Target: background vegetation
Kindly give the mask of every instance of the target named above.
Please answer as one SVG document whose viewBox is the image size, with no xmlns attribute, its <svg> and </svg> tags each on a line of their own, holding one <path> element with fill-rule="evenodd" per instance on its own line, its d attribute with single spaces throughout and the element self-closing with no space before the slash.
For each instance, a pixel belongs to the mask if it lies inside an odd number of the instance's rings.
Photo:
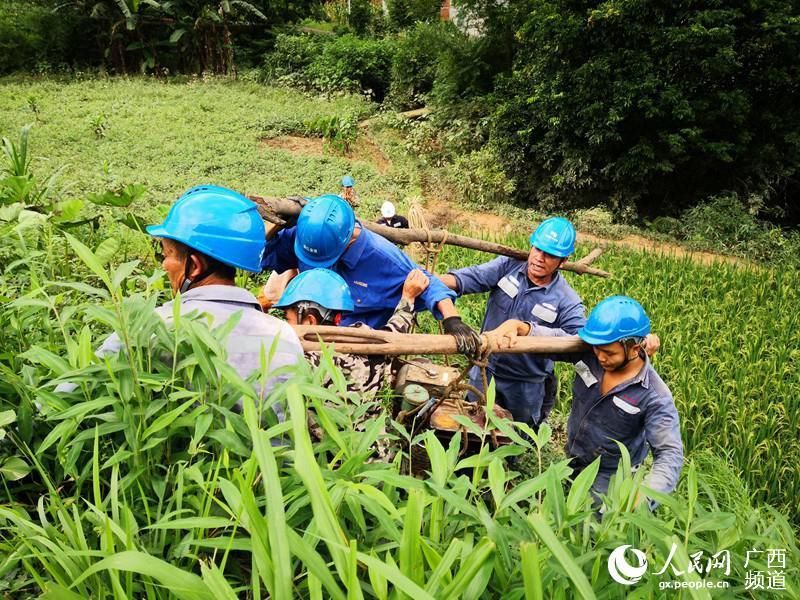
<svg viewBox="0 0 800 600">
<path fill-rule="evenodd" d="M 140 222 L 157 218 L 181 189 L 214 173 L 213 181 L 235 186 L 276 178 L 287 192 L 335 190 L 341 171 L 357 166 L 366 219 L 386 193 L 414 192 L 413 173 L 386 172 L 332 153 L 293 161 L 289 152 L 259 146 L 262 130 L 283 128 L 288 104 L 310 119 L 331 109 L 329 101 L 305 101 L 299 93 L 250 94 L 254 84 L 225 85 L 229 108 L 249 98 L 248 113 L 261 119 L 259 128 L 193 127 L 154 170 L 147 149 L 161 138 L 166 117 L 199 123 L 221 86 L 216 81 L 180 85 L 180 97 L 148 102 L 147 114 L 120 107 L 99 135 L 98 124 L 75 118 L 71 106 L 114 106 L 112 99 L 174 93 L 178 85 L 136 81 L 16 84 L 30 94 L 41 84 L 60 90 L 61 110 L 41 106 L 38 125 L 4 141 L 3 177 L 0 181 L 0 289 L 5 302 L 0 319 L 0 590 L 12 597 L 76 598 L 81 597 L 399 597 L 625 597 L 628 591 L 610 581 L 605 565 L 610 550 L 628 542 L 645 551 L 652 565 L 664 565 L 675 543 L 675 580 L 697 583 L 701 576 L 688 572 L 689 552 L 731 552 L 731 574 L 718 570 L 708 578 L 730 583 L 726 597 L 763 597 L 764 592 L 746 590 L 744 560 L 751 549 L 779 548 L 786 551 L 786 598 L 797 596 L 797 405 L 796 287 L 793 274 L 774 268 L 703 267 L 689 261 L 625 251 L 609 253 L 602 264 L 616 273 L 615 280 L 571 279 L 589 305 L 610 293 L 631 292 L 646 305 L 665 343 L 655 362 L 676 395 L 689 459 L 678 491 L 654 514 L 632 507 L 643 476 L 617 479 L 601 519 L 588 504 L 591 470 L 571 482 L 560 444 L 567 387 L 562 387 L 554 440 L 548 427 L 527 441 L 510 429 L 515 445 L 492 451 L 485 433 L 477 456 L 459 456 L 459 437 L 452 443 L 398 428 L 390 433 L 403 450 L 391 464 L 367 462 L 372 442 L 380 435 L 380 419 L 366 432 L 355 432 L 352 423 L 364 409 L 328 363 L 314 374 L 302 368 L 265 400 L 224 363 L 223 331 L 209 332 L 205 323 L 187 318 L 167 327 L 152 311 L 168 294 Z M 422 481 L 404 475 L 400 457 L 419 444 L 431 463 L 431 477 Z M 125 353 L 99 361 L 92 351 L 112 328 L 125 340 Z M 448 248 L 440 257 L 440 270 L 484 260 L 478 253 Z M 313 444 L 306 429 L 306 407 L 316 408 L 327 436 Z M 26 93 L 0 112 L 8 122 L 31 117 Z M 479 324 L 485 298 L 471 297 L 458 303 L 468 322 Z M 137 126 L 134 148 L 114 141 L 112 132 Z M 647 577 L 635 589 L 644 596 L 658 595 L 658 577 Z M 524 247 L 530 220 L 502 241 Z M 281 425 L 266 407 L 278 402 L 291 417 Z M 358 97 L 342 97 L 338 106 L 357 111 L 365 105 Z M 505 466 L 505 456 L 526 453 L 518 471 Z M 59 380 L 78 384 L 73 393 L 53 393 Z M 251 174 L 239 173 L 234 157 L 253 161 Z M 60 154 L 58 161 L 40 158 L 40 145 Z M 230 156 L 215 151 L 223 138 L 231 145 Z M 763 554 L 747 568 L 767 570 Z M 243 396 L 247 409 L 241 415 L 232 408 Z M 244 278 L 239 283 L 253 288 L 258 279 Z M 331 374 L 334 389 L 319 386 Z M 104 155 L 107 167 L 93 164 Z"/>
<path fill-rule="evenodd" d="M 484 149 L 476 162 L 488 163 L 509 182 L 501 194 L 519 205 L 534 205 L 544 210 L 606 206 L 621 220 L 630 222 L 682 216 L 688 209 L 726 197 L 734 215 L 738 210 L 780 226 L 794 226 L 800 219 L 796 201 L 800 130 L 796 56 L 800 47 L 800 15 L 796 3 L 785 0 L 679 2 L 661 6 L 645 2 L 495 2 L 491 0 L 460 0 L 457 24 L 438 22 L 439 3 L 426 0 L 391 0 L 385 12 L 366 0 L 281 2 L 216 0 L 147 1 L 131 0 L 28 0 L 4 3 L 0 4 L 0 26 L 9 49 L 0 61 L 0 72 L 23 69 L 60 70 L 97 66 L 115 73 L 235 73 L 238 67 L 257 67 L 260 82 L 288 84 L 326 93 L 359 91 L 391 108 L 431 107 L 430 143 L 439 159 L 453 165 Z"/>
</svg>

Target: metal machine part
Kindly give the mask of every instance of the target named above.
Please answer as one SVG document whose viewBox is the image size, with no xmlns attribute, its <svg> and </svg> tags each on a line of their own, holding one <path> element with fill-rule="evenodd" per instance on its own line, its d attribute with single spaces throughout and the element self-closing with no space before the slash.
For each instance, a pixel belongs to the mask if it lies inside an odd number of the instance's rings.
<svg viewBox="0 0 800 600">
<path fill-rule="evenodd" d="M 404 360 L 402 365 L 398 370 L 395 378 L 394 389 L 399 395 L 404 396 L 405 389 L 411 385 L 420 386 L 427 390 L 430 397 L 441 398 L 449 385 L 459 377 L 460 371 L 456 368 L 435 364 L 424 359 Z"/>
</svg>

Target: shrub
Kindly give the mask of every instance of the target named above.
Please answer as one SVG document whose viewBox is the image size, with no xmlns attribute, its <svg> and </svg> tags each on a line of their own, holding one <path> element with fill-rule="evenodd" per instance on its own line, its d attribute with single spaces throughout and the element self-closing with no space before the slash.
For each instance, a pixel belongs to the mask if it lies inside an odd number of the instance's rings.
<svg viewBox="0 0 800 600">
<path fill-rule="evenodd" d="M 305 71 L 306 77 L 313 87 L 321 91 L 330 92 L 343 90 L 350 91 L 361 90 L 380 102 L 385 96 L 389 87 L 394 48 L 392 40 L 380 40 L 362 39 L 352 35 L 345 35 L 325 44 L 321 53 L 317 55 Z"/>
<path fill-rule="evenodd" d="M 450 178 L 461 198 L 484 207 L 497 202 L 507 201 L 509 197 L 514 191 L 514 182 L 508 179 L 501 167 L 500 162 L 493 149 L 488 146 L 463 156 L 458 157 L 450 170 Z"/>
<path fill-rule="evenodd" d="M 681 216 L 682 226 L 679 232 L 680 237 L 688 241 L 697 243 L 713 249 L 763 261 L 779 261 L 788 264 L 797 263 L 800 256 L 800 234 L 793 232 L 785 233 L 779 228 L 769 223 L 757 219 L 753 213 L 748 211 L 739 197 L 733 193 L 711 198 L 688 210 Z"/>
<path fill-rule="evenodd" d="M 634 203 L 642 214 L 676 214 L 701 199 L 727 190 L 764 193 L 769 205 L 783 209 L 788 219 L 800 220 L 797 205 L 790 202 L 800 164 L 800 89 L 794 84 L 800 76 L 800 35 L 796 4 L 786 0 L 740 3 L 711 1 L 660 3 L 613 0 L 603 3 L 535 0 L 524 24 L 518 28 L 519 46 L 512 75 L 500 86 L 495 139 L 500 145 L 507 170 L 517 178 L 519 198 L 554 199 L 562 206 L 586 206 L 610 199 L 622 207 Z"/>
<path fill-rule="evenodd" d="M 306 122 L 304 125 L 306 133 L 318 135 L 323 138 L 325 147 L 341 154 L 349 154 L 352 145 L 356 140 L 358 136 L 358 124 L 356 116 L 351 114 L 344 116 L 335 115 L 326 117 L 320 117 Z"/>
<path fill-rule="evenodd" d="M 70 64 L 76 60 L 85 59 L 87 54 L 92 54 L 86 47 L 79 34 L 81 23 L 71 12 L 64 10 L 58 12 L 39 2 L 18 0 L 14 2 L 0 2 L 0 73 L 7 73 L 20 70 L 47 69 L 57 65 Z"/>
<path fill-rule="evenodd" d="M 375 16 L 380 9 L 376 9 L 369 0 L 350 0 L 350 10 L 347 21 L 349 25 L 357 35 L 365 35 L 369 30 L 373 22 Z"/>
<path fill-rule="evenodd" d="M 433 90 L 442 57 L 450 51 L 464 35 L 452 23 L 441 22 L 437 23 L 419 23 L 399 36 L 392 70 L 391 99 L 397 106 L 404 107 L 418 103 L 420 98 Z"/>
<path fill-rule="evenodd" d="M 618 234 L 619 227 L 614 224 L 614 216 L 612 212 L 605 208 L 601 207 L 596 207 L 589 209 L 583 209 L 575 211 L 571 218 L 572 221 L 579 230 L 589 232 L 598 235 L 614 237 Z"/>
<path fill-rule="evenodd" d="M 265 55 L 261 73 L 261 80 L 266 83 L 270 83 L 276 80 L 297 84 L 302 84 L 305 80 L 303 74 L 305 70 L 321 52 L 326 40 L 323 36 L 303 34 L 299 35 L 282 33 L 276 36 L 274 49 Z"/>
<path fill-rule="evenodd" d="M 435 103 L 440 110 L 448 110 L 452 113 L 463 112 L 462 102 L 467 101 L 481 104 L 480 116 L 487 116 L 490 106 L 482 97 L 492 90 L 494 74 L 490 56 L 495 50 L 482 39 L 470 37 L 450 22 L 420 23 L 399 36 L 392 71 L 391 102 L 400 107 L 412 106 L 424 103 Z"/>
<path fill-rule="evenodd" d="M 392 40 L 364 39 L 349 34 L 338 37 L 311 35 L 292 35 L 282 34 L 277 37 L 275 50 L 266 56 L 261 79 L 265 81 L 279 81 L 287 84 L 328 93 L 342 91 L 361 91 L 377 100 L 382 100 L 388 91 L 394 48 Z"/>
</svg>

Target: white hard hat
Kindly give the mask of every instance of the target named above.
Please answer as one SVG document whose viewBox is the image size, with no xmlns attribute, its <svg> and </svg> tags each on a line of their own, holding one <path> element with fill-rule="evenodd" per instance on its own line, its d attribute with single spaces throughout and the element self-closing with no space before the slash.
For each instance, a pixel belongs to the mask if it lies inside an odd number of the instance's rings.
<svg viewBox="0 0 800 600">
<path fill-rule="evenodd" d="M 381 213 L 384 218 L 390 218 L 395 216 L 396 212 L 395 207 L 391 201 L 385 201 L 381 207 Z"/>
</svg>

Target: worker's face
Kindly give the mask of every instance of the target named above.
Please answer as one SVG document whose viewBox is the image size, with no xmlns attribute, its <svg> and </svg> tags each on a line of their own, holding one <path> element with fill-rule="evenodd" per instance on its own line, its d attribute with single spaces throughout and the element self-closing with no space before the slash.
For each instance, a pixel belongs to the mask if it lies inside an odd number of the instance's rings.
<svg viewBox="0 0 800 600">
<path fill-rule="evenodd" d="M 551 281 L 556 271 L 566 259 L 561 258 L 547 253 L 532 245 L 528 258 L 527 271 L 528 278 L 534 283 L 541 285 L 545 285 Z"/>
<path fill-rule="evenodd" d="M 344 186 L 342 189 L 342 196 L 345 200 L 350 201 L 353 199 L 354 193 L 354 188 L 350 186 Z"/>
<path fill-rule="evenodd" d="M 184 278 L 186 255 L 172 240 L 161 238 L 161 242 L 163 258 L 162 263 L 162 267 L 167 274 L 169 280 L 174 293 L 179 290 Z"/>
<path fill-rule="evenodd" d="M 620 342 L 615 342 L 610 344 L 594 346 L 592 348 L 602 368 L 606 371 L 613 371 L 623 366 L 628 361 L 635 359 L 638 355 L 641 348 L 641 344 L 636 344 L 629 346 L 626 351 L 626 346 Z"/>
</svg>

